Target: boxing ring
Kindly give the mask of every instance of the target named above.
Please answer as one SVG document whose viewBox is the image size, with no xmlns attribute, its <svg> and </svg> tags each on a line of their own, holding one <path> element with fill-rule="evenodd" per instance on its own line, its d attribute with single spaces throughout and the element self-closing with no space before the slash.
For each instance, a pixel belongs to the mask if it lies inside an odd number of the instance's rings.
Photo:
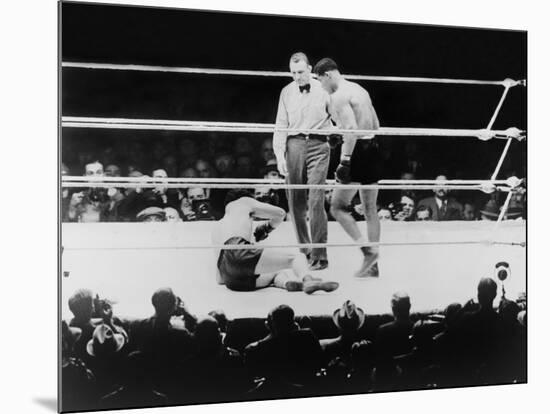
<svg viewBox="0 0 550 414">
<path fill-rule="evenodd" d="M 382 127 L 375 130 L 296 130 L 278 127 L 272 124 L 152 119 L 104 118 L 64 115 L 61 120 L 61 128 L 82 128 L 249 133 L 256 137 L 276 132 L 354 135 L 364 140 L 375 136 L 426 137 L 489 140 L 507 140 L 490 179 L 470 180 L 384 180 L 368 185 L 344 185 L 331 181 L 321 185 L 293 185 L 280 180 L 248 179 L 214 179 L 129 177 L 61 177 L 64 188 L 151 188 L 159 186 L 167 188 L 219 188 L 326 189 L 433 190 L 440 187 L 449 190 L 477 190 L 486 193 L 503 192 L 507 194 L 497 221 L 460 222 L 383 222 L 381 242 L 353 243 L 337 222 L 330 222 L 327 243 L 330 267 L 316 274 L 340 283 L 339 289 L 330 293 L 320 292 L 310 295 L 270 288 L 249 292 L 236 292 L 216 283 L 214 248 L 209 239 L 213 222 L 152 223 L 63 223 L 61 231 L 63 250 L 60 300 L 62 318 L 70 318 L 67 299 L 76 289 L 89 288 L 103 297 L 116 301 L 115 312 L 119 317 L 140 318 L 152 315 L 151 294 L 160 287 L 170 287 L 183 299 L 190 311 L 200 315 L 215 309 L 223 309 L 229 318 L 264 317 L 272 307 L 285 303 L 292 306 L 298 315 L 327 315 L 349 298 L 369 314 L 390 313 L 390 296 L 396 291 L 406 291 L 411 298 L 413 312 L 440 310 L 451 302 L 464 302 L 476 296 L 476 287 L 480 277 L 493 276 L 495 262 L 506 261 L 511 265 L 512 277 L 505 281 L 506 296 L 513 299 L 526 290 L 526 221 L 504 221 L 512 196 L 523 183 L 516 177 L 497 179 L 512 140 L 523 140 L 526 132 L 514 127 L 498 131 L 492 128 L 509 91 L 513 87 L 526 85 L 525 80 L 505 79 L 501 81 L 356 75 L 343 75 L 347 79 L 361 81 L 488 85 L 503 87 L 502 95 L 488 124 L 479 129 L 403 128 Z M 79 62 L 62 62 L 63 70 L 143 71 L 226 76 L 258 76 L 291 77 L 287 72 L 254 71 Z M 363 260 L 358 246 L 380 245 L 380 278 L 357 279 L 352 276 Z M 289 222 L 284 222 L 260 246 L 298 251 L 293 228 Z M 228 249 L 238 249 L 244 246 L 223 246 Z M 321 247 L 310 243 L 302 247 Z M 358 223 L 364 233 L 364 223 Z"/>
<path fill-rule="evenodd" d="M 154 223 L 64 223 L 62 227 L 64 277 L 61 284 L 62 318 L 70 318 L 67 300 L 76 289 L 88 288 L 104 297 L 116 300 L 115 311 L 118 316 L 135 318 L 147 317 L 152 315 L 151 294 L 160 287 L 171 287 L 194 313 L 205 314 L 214 309 L 223 309 L 229 318 L 252 317 L 264 317 L 275 305 L 288 304 L 300 315 L 322 315 L 330 313 L 349 298 L 369 314 L 391 313 L 390 299 L 395 290 L 406 291 L 411 297 L 413 313 L 440 309 L 453 302 L 463 302 L 476 297 L 477 283 L 482 276 L 493 276 L 495 262 L 506 261 L 510 264 L 512 276 L 505 282 L 506 296 L 513 299 L 526 290 L 526 254 L 524 248 L 513 243 L 525 239 L 526 221 L 503 221 L 498 228 L 498 239 L 511 244 L 472 243 L 471 240 L 481 240 L 493 229 L 495 222 L 488 221 L 426 222 L 382 222 L 382 244 L 379 264 L 380 278 L 355 279 L 352 274 L 360 265 L 362 258 L 359 248 L 333 247 L 328 249 L 330 268 L 314 273 L 340 283 L 339 289 L 330 293 L 318 292 L 312 295 L 305 295 L 301 292 L 289 292 L 272 287 L 251 292 L 234 292 L 215 282 L 215 257 L 210 249 L 188 249 L 180 247 L 192 244 L 201 245 L 210 243 L 210 231 L 214 222 Z M 284 222 L 262 244 L 296 244 L 294 233 L 290 222 Z M 349 239 L 337 222 L 329 222 L 328 243 L 347 243 Z M 420 241 L 427 244 L 408 244 Z M 297 248 L 286 249 L 298 252 Z"/>
</svg>

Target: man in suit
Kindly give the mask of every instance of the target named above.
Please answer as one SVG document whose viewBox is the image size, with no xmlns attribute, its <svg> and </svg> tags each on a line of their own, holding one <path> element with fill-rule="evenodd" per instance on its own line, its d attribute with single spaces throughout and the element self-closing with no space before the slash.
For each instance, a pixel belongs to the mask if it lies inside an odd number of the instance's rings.
<svg viewBox="0 0 550 414">
<path fill-rule="evenodd" d="M 281 90 L 276 120 L 277 128 L 326 130 L 332 127 L 328 110 L 329 97 L 319 82 L 311 77 L 312 68 L 305 53 L 298 52 L 291 56 L 289 65 L 293 80 Z M 328 172 L 330 150 L 325 134 L 290 133 L 275 131 L 273 138 L 273 150 L 277 159 L 278 171 L 284 176 L 288 184 L 325 184 Z M 289 210 L 299 243 L 326 243 L 328 230 L 327 225 L 327 216 L 324 204 L 325 198 L 323 189 L 310 189 L 288 190 Z M 308 258 L 311 270 L 322 270 L 328 266 L 327 252 L 326 248 L 300 249 Z M 307 219 L 309 211 L 309 226 Z"/>
<path fill-rule="evenodd" d="M 418 209 L 425 207 L 429 208 L 432 212 L 432 221 L 440 221 L 463 220 L 463 207 L 457 200 L 452 197 L 449 197 L 449 190 L 443 187 L 437 187 L 433 190 L 434 196 L 423 199 L 418 203 Z M 448 178 L 444 175 L 440 175 L 436 177 L 436 181 L 446 181 Z"/>
</svg>

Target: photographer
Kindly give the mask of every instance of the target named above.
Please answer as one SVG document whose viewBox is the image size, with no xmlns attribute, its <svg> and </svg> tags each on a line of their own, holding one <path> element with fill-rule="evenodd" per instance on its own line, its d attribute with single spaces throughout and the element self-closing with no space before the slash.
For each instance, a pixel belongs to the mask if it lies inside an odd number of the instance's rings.
<svg viewBox="0 0 550 414">
<path fill-rule="evenodd" d="M 76 188 L 69 192 L 70 195 L 68 209 L 66 217 L 68 221 L 89 222 L 106 221 L 109 214 L 110 200 L 109 190 L 105 188 Z M 103 165 L 98 161 L 94 161 L 87 164 L 84 168 L 84 175 L 91 178 L 104 176 Z"/>
<path fill-rule="evenodd" d="M 152 295 L 151 302 L 155 311 L 154 315 L 146 319 L 133 322 L 130 328 L 131 348 L 149 354 L 155 361 L 161 371 L 170 368 L 163 363 L 173 366 L 174 361 L 183 359 L 192 349 L 193 344 L 191 332 L 195 327 L 197 318 L 189 313 L 180 298 L 176 296 L 171 288 L 160 288 Z"/>
<path fill-rule="evenodd" d="M 392 203 L 388 206 L 390 210 L 392 217 L 393 221 L 411 221 L 415 219 L 413 213 L 415 209 L 415 202 L 411 195 L 407 194 L 408 195 L 402 195 L 398 203 Z"/>
<path fill-rule="evenodd" d="M 188 189 L 186 195 L 181 202 L 181 208 L 184 221 L 211 220 L 215 220 L 210 201 L 206 196 L 206 191 L 202 188 L 193 187 Z"/>
</svg>

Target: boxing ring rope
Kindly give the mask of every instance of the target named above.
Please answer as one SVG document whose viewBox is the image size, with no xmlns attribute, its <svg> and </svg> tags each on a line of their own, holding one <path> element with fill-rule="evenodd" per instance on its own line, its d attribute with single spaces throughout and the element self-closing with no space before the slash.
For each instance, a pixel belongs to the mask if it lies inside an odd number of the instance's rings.
<svg viewBox="0 0 550 414">
<path fill-rule="evenodd" d="M 273 248 L 281 249 L 286 248 L 309 248 L 307 249 L 332 247 L 336 248 L 353 247 L 359 247 L 386 246 L 390 247 L 401 246 L 430 246 L 453 245 L 496 245 L 525 247 L 525 242 L 500 241 L 486 239 L 488 240 L 445 241 L 419 241 L 397 242 L 388 242 L 334 243 L 270 244 L 239 245 L 231 244 L 200 244 L 172 246 L 137 246 L 131 247 L 107 246 L 64 247 L 64 250 L 162 250 L 179 250 L 196 249 L 200 250 L 207 249 L 242 250 Z"/>
<path fill-rule="evenodd" d="M 248 76 L 273 77 L 285 77 L 287 78 L 291 76 L 290 72 L 278 71 L 234 70 L 230 69 L 205 68 L 162 66 L 131 64 L 118 64 L 75 62 L 62 62 L 62 68 L 68 68 L 106 70 L 137 71 L 156 72 L 198 74 L 219 75 Z M 526 80 L 515 80 L 507 78 L 501 81 L 462 79 L 419 77 L 385 76 L 361 75 L 351 75 L 343 75 L 346 79 L 355 80 L 387 81 L 392 82 L 427 83 L 452 84 L 486 85 L 501 86 L 526 86 Z"/>
<path fill-rule="evenodd" d="M 152 130 L 205 131 L 224 132 L 267 133 L 279 132 L 327 135 L 338 134 L 349 134 L 369 137 L 358 137 L 364 139 L 371 139 L 373 135 L 391 136 L 476 137 L 485 141 L 491 139 L 513 139 L 521 140 L 525 139 L 525 131 L 512 127 L 505 130 L 471 129 L 416 128 L 382 127 L 376 130 L 368 129 L 339 129 L 335 128 L 330 130 L 279 128 L 274 124 L 213 122 L 209 121 L 166 120 L 148 119 L 109 118 L 87 117 L 79 117 L 63 116 L 62 121 L 62 127 L 86 128 L 123 129 Z"/>
<path fill-rule="evenodd" d="M 301 189 L 328 189 L 369 190 L 375 189 L 388 190 L 432 190 L 438 188 L 444 188 L 450 190 L 477 190 L 489 193 L 496 191 L 511 192 L 523 181 L 513 176 L 506 180 L 491 181 L 483 180 L 458 180 L 454 181 L 436 180 L 388 180 L 375 184 L 340 184 L 333 180 L 329 180 L 324 184 L 289 184 L 281 180 L 245 179 L 199 178 L 172 178 L 130 177 L 97 177 L 75 176 L 63 176 L 62 181 L 63 187 L 77 188 L 81 187 L 98 188 L 117 188 L 121 187 L 132 188 L 153 188 L 161 186 L 168 188 L 220 188 L 224 189 L 247 188 L 290 189 L 294 190 Z"/>
</svg>

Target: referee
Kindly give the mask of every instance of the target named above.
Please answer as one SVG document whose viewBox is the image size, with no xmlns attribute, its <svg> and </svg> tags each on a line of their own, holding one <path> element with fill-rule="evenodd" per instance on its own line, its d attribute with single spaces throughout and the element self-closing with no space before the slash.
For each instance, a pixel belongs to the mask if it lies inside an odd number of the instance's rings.
<svg viewBox="0 0 550 414">
<path fill-rule="evenodd" d="M 303 129 L 314 129 L 323 130 L 332 128 L 328 110 L 329 96 L 318 81 L 310 77 L 312 68 L 306 55 L 300 51 L 291 56 L 289 65 L 293 80 L 281 90 L 276 120 L 276 128 Z M 326 135 L 302 133 L 289 133 L 275 131 L 273 138 L 273 147 L 277 160 L 277 166 L 281 175 L 285 176 L 287 184 L 325 184 L 329 165 L 330 151 Z M 324 189 L 299 190 L 289 189 L 287 193 L 289 209 L 299 243 L 327 243 L 327 216 L 324 204 Z M 310 270 L 321 270 L 329 267 L 326 248 L 304 249 L 300 249 L 307 256 Z"/>
</svg>

